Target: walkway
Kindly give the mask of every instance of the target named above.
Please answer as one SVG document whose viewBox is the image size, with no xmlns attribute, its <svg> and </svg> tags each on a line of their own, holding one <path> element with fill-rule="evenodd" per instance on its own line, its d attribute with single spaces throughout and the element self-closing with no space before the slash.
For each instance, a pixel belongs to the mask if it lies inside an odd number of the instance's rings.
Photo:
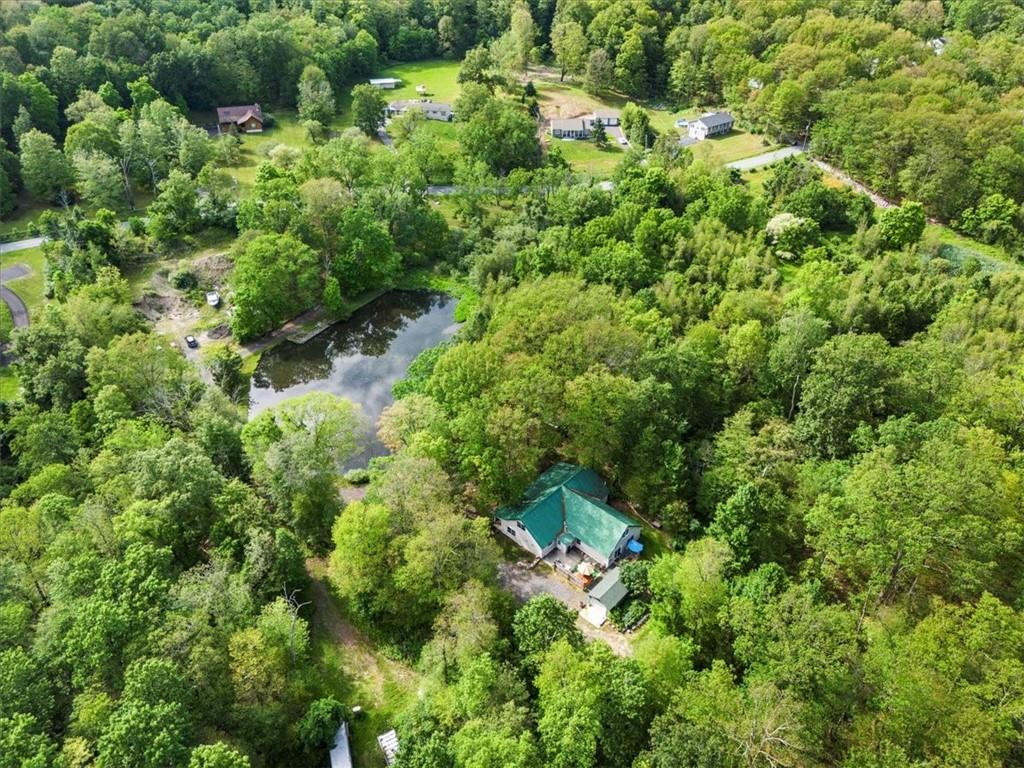
<svg viewBox="0 0 1024 768">
<path fill-rule="evenodd" d="M 803 154 L 805 150 L 801 147 L 797 146 L 788 146 L 779 149 L 727 163 L 725 167 L 741 171 L 751 171 L 780 161 L 786 158 Z"/>
<path fill-rule="evenodd" d="M 23 300 L 7 286 L 8 282 L 27 275 L 32 271 L 26 264 L 15 264 L 0 270 L 0 297 L 8 307 L 11 314 L 14 327 L 27 327 L 29 323 L 28 309 Z"/>
</svg>

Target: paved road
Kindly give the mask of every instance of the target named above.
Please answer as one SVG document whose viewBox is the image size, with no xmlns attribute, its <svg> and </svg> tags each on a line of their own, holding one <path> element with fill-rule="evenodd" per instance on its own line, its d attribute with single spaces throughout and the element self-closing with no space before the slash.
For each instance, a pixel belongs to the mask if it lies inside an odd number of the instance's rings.
<svg viewBox="0 0 1024 768">
<path fill-rule="evenodd" d="M 46 238 L 42 237 L 35 237 L 17 241 L 0 244 L 0 254 L 14 252 L 37 247 L 41 245 L 45 242 Z"/>
<path fill-rule="evenodd" d="M 29 323 L 28 309 L 22 299 L 7 286 L 8 281 L 30 274 L 30 268 L 23 264 L 15 264 L 0 270 L 0 299 L 9 307 L 14 327 L 26 327 Z"/>
<path fill-rule="evenodd" d="M 788 157 L 799 155 L 804 153 L 804 149 L 796 146 L 789 146 L 783 148 L 728 163 L 726 167 L 737 170 L 744 171 L 754 170 L 774 163 L 782 160 Z"/>
</svg>

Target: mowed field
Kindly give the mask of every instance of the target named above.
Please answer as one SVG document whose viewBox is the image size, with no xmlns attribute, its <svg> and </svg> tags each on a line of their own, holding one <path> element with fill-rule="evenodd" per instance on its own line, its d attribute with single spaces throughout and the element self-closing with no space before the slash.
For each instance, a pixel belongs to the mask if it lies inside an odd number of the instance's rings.
<svg viewBox="0 0 1024 768">
<path fill-rule="evenodd" d="M 629 100 L 617 94 L 603 94 L 599 97 L 589 93 L 574 83 L 542 80 L 536 82 L 541 113 L 545 121 L 556 118 L 568 118 L 591 114 L 595 109 L 606 107 L 622 109 Z M 717 165 L 752 156 L 771 150 L 778 145 L 764 142 L 764 138 L 738 129 L 725 136 L 706 140 L 690 147 L 696 159 Z M 607 149 L 599 149 L 591 141 L 554 139 L 547 135 L 545 130 L 544 141 L 551 145 L 557 145 L 566 159 L 576 170 L 599 177 L 610 175 L 626 150 L 613 142 Z M 674 123 L 680 119 L 694 119 L 701 113 L 694 110 L 674 111 L 643 105 L 650 118 L 652 127 L 660 134 L 680 133 Z"/>
</svg>

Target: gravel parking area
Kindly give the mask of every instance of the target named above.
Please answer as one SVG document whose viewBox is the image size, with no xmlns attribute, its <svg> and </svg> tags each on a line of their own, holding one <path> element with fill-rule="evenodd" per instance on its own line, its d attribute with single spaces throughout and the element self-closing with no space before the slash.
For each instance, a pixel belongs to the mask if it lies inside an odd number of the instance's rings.
<svg viewBox="0 0 1024 768">
<path fill-rule="evenodd" d="M 577 625 L 586 638 L 606 642 L 618 656 L 631 656 L 632 651 L 629 639 L 606 623 L 603 627 L 597 628 L 579 617 L 579 609 L 586 604 L 586 594 L 568 582 L 542 563 L 531 570 L 527 561 L 499 564 L 498 575 L 499 582 L 522 603 L 537 595 L 550 594 L 565 604 L 573 613 L 577 614 Z"/>
</svg>

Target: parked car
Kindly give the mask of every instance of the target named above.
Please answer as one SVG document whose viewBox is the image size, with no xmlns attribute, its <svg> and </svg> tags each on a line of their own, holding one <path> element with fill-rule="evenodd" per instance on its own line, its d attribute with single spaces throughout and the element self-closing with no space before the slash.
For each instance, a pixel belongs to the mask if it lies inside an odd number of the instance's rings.
<svg viewBox="0 0 1024 768">
<path fill-rule="evenodd" d="M 618 143 L 623 146 L 627 146 L 629 142 L 628 141 L 625 136 L 620 136 L 618 139 Z"/>
<path fill-rule="evenodd" d="M 218 291 L 214 290 L 206 292 L 206 302 L 209 306 L 214 307 L 219 306 L 221 299 Z"/>
<path fill-rule="evenodd" d="M 674 124 L 676 128 L 688 128 L 690 122 L 686 119 L 677 119 Z"/>
<path fill-rule="evenodd" d="M 194 349 L 198 347 L 198 342 L 196 338 L 192 335 L 186 335 L 185 338 L 186 345 L 190 348 Z"/>
</svg>

